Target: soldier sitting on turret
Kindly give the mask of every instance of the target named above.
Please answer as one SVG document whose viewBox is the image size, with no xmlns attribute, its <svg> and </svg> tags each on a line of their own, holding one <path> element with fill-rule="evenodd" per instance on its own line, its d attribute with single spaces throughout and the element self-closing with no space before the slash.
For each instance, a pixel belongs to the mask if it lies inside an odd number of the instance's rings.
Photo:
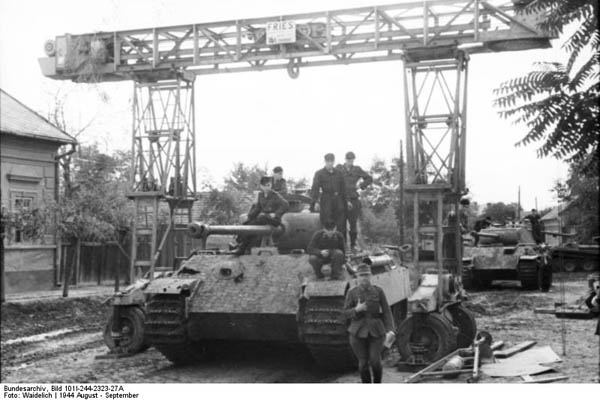
<svg viewBox="0 0 600 400">
<path fill-rule="evenodd" d="M 244 225 L 270 225 L 275 227 L 281 225 L 281 217 L 289 209 L 289 203 L 278 193 L 272 190 L 272 179 L 266 176 L 261 178 L 260 183 L 261 192 L 259 193 L 257 202 L 252 207 L 248 215 L 248 220 Z M 233 253 L 238 256 L 245 254 L 252 244 L 256 239 L 253 235 L 241 238 L 239 248 Z"/>
<path fill-rule="evenodd" d="M 342 279 L 342 267 L 345 261 L 345 244 L 343 235 L 337 231 L 335 222 L 328 220 L 323 225 L 323 229 L 315 232 L 308 246 L 309 262 L 312 266 L 317 278 L 321 279 L 325 277 L 321 271 L 322 266 L 331 262 L 331 279 Z"/>
</svg>

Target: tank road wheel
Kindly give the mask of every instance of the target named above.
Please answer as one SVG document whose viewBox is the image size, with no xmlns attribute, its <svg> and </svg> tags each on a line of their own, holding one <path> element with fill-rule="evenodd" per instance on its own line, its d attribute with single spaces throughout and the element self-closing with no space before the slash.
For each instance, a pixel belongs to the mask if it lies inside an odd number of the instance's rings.
<svg viewBox="0 0 600 400">
<path fill-rule="evenodd" d="M 114 307 L 110 312 L 107 323 L 104 330 L 103 339 L 108 348 L 113 352 L 123 354 L 135 354 L 145 350 L 149 347 L 144 340 L 144 325 L 145 315 L 141 308 L 136 306 L 121 307 L 120 312 L 120 318 L 122 338 L 117 343 L 112 336 L 113 318 Z"/>
<path fill-rule="evenodd" d="M 398 329 L 398 336 L 396 341 L 399 352 L 403 360 L 408 361 L 413 356 L 426 363 L 431 363 L 441 358 L 456 349 L 457 345 L 457 335 L 455 329 L 450 321 L 439 313 L 415 313 L 403 322 Z"/>
<path fill-rule="evenodd" d="M 583 271 L 590 273 L 595 272 L 599 270 L 599 262 L 594 260 L 588 260 L 584 262 L 582 266 Z"/>
<path fill-rule="evenodd" d="M 568 261 L 563 263 L 563 270 L 566 272 L 575 272 L 577 269 L 577 264 L 575 261 L 571 260 Z"/>
<path fill-rule="evenodd" d="M 552 266 L 548 264 L 542 265 L 539 269 L 539 287 L 542 292 L 548 292 L 552 284 L 553 275 Z"/>
<path fill-rule="evenodd" d="M 537 290 L 540 288 L 540 284 L 539 263 L 536 261 L 521 261 L 518 265 L 518 279 L 520 280 L 522 288 L 526 290 Z"/>
<path fill-rule="evenodd" d="M 341 297 L 312 297 L 306 301 L 300 320 L 300 326 L 301 336 L 316 364 L 323 369 L 337 371 L 354 369 L 358 364 L 349 344 L 346 319 L 343 314 L 345 298 Z"/>
<path fill-rule="evenodd" d="M 446 309 L 449 313 L 452 319 L 452 323 L 458 328 L 457 343 L 457 348 L 463 348 L 471 346 L 477 332 L 476 322 L 473 314 L 461 304 L 454 304 Z"/>
</svg>

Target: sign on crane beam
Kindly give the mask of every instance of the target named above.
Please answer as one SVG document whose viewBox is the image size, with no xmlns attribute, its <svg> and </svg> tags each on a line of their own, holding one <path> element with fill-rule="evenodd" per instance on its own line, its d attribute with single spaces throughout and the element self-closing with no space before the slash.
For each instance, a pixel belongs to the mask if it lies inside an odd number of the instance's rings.
<svg viewBox="0 0 600 400">
<path fill-rule="evenodd" d="M 550 47 L 551 35 L 538 29 L 538 23 L 545 15 L 522 11 L 530 0 L 515 0 L 507 5 L 505 0 L 430 0 L 388 5 L 270 17 L 120 31 L 56 36 L 54 45 L 45 45 L 47 56 L 39 60 L 43 74 L 49 78 L 82 81 L 113 81 L 130 80 L 150 82 L 176 78 L 182 69 L 197 75 L 278 69 L 296 70 L 300 67 L 360 63 L 401 59 L 411 61 L 436 60 L 456 57 L 457 50 L 472 53 L 512 51 Z"/>
</svg>

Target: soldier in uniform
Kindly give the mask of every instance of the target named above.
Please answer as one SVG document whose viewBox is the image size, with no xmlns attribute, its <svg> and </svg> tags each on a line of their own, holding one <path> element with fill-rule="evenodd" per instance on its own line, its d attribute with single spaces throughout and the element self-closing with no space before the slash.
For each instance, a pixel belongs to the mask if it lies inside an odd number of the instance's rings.
<svg viewBox="0 0 600 400">
<path fill-rule="evenodd" d="M 335 225 L 339 228 L 341 233 L 345 233 L 344 225 L 345 219 L 346 191 L 343 175 L 338 169 L 334 168 L 335 157 L 331 152 L 324 156 L 325 162 L 325 167 L 317 171 L 314 176 L 311 192 L 312 199 L 311 212 L 314 211 L 314 204 L 319 201 L 320 220 L 322 225 L 327 221 L 334 221 Z"/>
<path fill-rule="evenodd" d="M 477 219 L 474 225 L 474 231 L 477 233 L 484 229 L 488 228 L 492 223 L 491 216 L 487 216 L 483 219 Z M 476 247 L 479 241 L 479 236 L 475 234 L 472 234 L 473 238 L 474 236 L 475 242 L 474 244 Z"/>
<path fill-rule="evenodd" d="M 283 177 L 283 170 L 281 166 L 278 166 L 273 169 L 273 181 L 272 190 L 282 195 L 287 194 L 288 190 L 287 189 L 287 183 L 285 179 Z"/>
<path fill-rule="evenodd" d="M 373 182 L 372 177 L 368 174 L 359 166 L 354 165 L 355 155 L 352 151 L 348 151 L 345 157 L 345 163 L 337 165 L 337 169 L 341 171 L 344 177 L 346 192 L 346 220 L 343 227 L 339 229 L 343 234 L 346 240 L 346 230 L 349 224 L 349 230 L 350 246 L 352 250 L 356 249 L 357 229 L 357 222 L 361 213 L 361 204 L 357 190 L 357 184 L 360 180 L 360 189 L 364 190 Z"/>
<path fill-rule="evenodd" d="M 384 291 L 380 287 L 370 284 L 371 268 L 366 264 L 360 264 L 357 268 L 357 277 L 359 284 L 348 291 L 345 301 L 345 314 L 351 321 L 348 329 L 350 345 L 359 362 L 359 371 L 362 383 L 382 383 L 382 364 L 381 355 L 386 335 L 393 334 L 395 329 L 390 306 L 387 301 Z"/>
<path fill-rule="evenodd" d="M 332 279 L 342 279 L 342 269 L 345 259 L 345 248 L 344 239 L 341 233 L 336 230 L 335 223 L 331 220 L 325 222 L 323 229 L 316 232 L 313 235 L 307 249 L 309 255 L 309 262 L 313 268 L 316 276 L 320 279 L 324 278 L 321 269 L 324 264 L 331 263 L 331 275 Z"/>
<path fill-rule="evenodd" d="M 275 227 L 280 225 L 282 215 L 288 210 L 289 206 L 288 202 L 278 193 L 272 190 L 272 183 L 271 178 L 266 176 L 261 178 L 260 183 L 261 192 L 259 193 L 257 201 L 252 207 L 248 215 L 248 220 L 244 225 L 270 225 Z M 240 245 L 234 253 L 234 255 L 244 255 L 256 238 L 252 236 L 247 236 L 240 239 Z"/>
<path fill-rule="evenodd" d="M 528 219 L 530 221 L 531 225 L 532 234 L 536 243 L 536 244 L 541 244 L 544 240 L 542 232 L 542 228 L 541 217 L 539 213 L 538 213 L 536 209 L 532 209 L 530 214 L 524 217 L 524 219 Z"/>
</svg>

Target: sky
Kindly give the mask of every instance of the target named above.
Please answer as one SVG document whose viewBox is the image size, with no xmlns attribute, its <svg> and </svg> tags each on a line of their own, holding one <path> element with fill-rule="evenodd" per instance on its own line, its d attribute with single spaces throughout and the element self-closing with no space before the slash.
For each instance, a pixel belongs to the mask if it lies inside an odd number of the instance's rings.
<svg viewBox="0 0 600 400">
<path fill-rule="evenodd" d="M 399 141 L 404 139 L 403 92 L 403 65 L 399 60 L 346 66 L 333 66 L 301 69 L 299 79 L 290 79 L 285 70 L 201 76 L 196 79 L 196 136 L 197 160 L 201 183 L 220 184 L 235 162 L 271 167 L 281 164 L 287 176 L 311 178 L 315 170 L 321 167 L 324 153 L 333 152 L 340 161 L 349 149 L 357 153 L 356 163 L 367 169 L 374 159 L 390 160 L 398 156 Z M 401 2 L 380 0 L 257 0 L 253 1 L 233 0 L 206 1 L 183 0 L 100 0 L 92 1 L 56 0 L 50 1 L 0 0 L 0 88 L 45 116 L 57 94 L 66 96 L 66 107 L 70 127 L 74 130 L 92 121 L 91 125 L 78 139 L 83 143 L 97 143 L 102 150 L 129 149 L 131 142 L 131 99 L 134 85 L 130 82 L 91 84 L 78 84 L 47 79 L 41 74 L 37 59 L 44 56 L 44 41 L 66 33 L 74 34 L 278 15 Z M 568 165 L 552 158 L 536 158 L 536 143 L 525 147 L 515 147 L 515 143 L 526 134 L 525 127 L 512 125 L 499 117 L 492 105 L 494 88 L 507 79 L 527 73 L 535 61 L 563 61 L 566 55 L 556 45 L 551 49 L 472 55 L 469 67 L 467 122 L 466 178 L 472 200 L 482 204 L 490 202 L 516 202 L 520 185 L 523 209 L 542 208 L 556 205 L 557 200 L 550 190 L 557 179 L 566 179 Z"/>
</svg>

